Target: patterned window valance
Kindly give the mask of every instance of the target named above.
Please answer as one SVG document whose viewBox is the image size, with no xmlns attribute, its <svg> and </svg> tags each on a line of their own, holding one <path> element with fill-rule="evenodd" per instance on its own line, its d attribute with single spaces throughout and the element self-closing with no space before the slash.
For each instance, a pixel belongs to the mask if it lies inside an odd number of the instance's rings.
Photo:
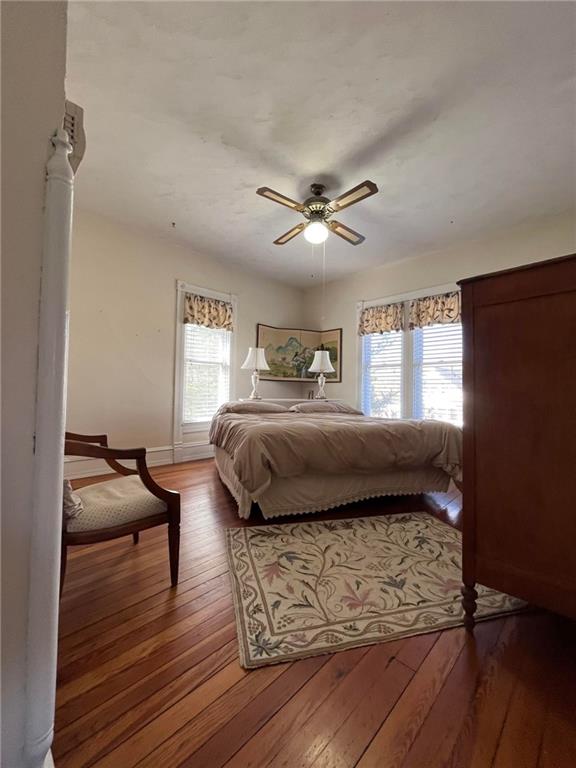
<svg viewBox="0 0 576 768">
<path fill-rule="evenodd" d="M 185 293 L 184 312 L 183 322 L 215 329 L 223 329 L 229 331 L 233 331 L 233 308 L 231 303 L 221 300 L 207 297 L 196 294 Z"/>
<path fill-rule="evenodd" d="M 410 301 L 409 314 L 409 325 L 410 329 L 419 328 L 436 324 L 449 324 L 461 322 L 461 305 L 460 292 L 457 291 L 448 293 L 420 298 Z"/>
<path fill-rule="evenodd" d="M 364 335 L 394 331 L 404 330 L 404 303 L 396 303 L 391 304 L 371 307 L 363 309 L 360 316 L 359 327 L 358 332 L 360 336 Z"/>
</svg>

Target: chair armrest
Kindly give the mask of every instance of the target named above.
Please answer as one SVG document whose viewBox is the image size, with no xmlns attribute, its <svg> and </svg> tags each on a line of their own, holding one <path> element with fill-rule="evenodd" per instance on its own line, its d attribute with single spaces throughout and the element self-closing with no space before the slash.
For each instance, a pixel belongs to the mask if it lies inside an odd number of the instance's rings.
<svg viewBox="0 0 576 768">
<path fill-rule="evenodd" d="M 95 443 L 104 446 L 108 447 L 108 438 L 106 434 L 96 435 L 84 435 L 67 431 L 65 434 L 65 439 L 68 440 L 87 443 Z"/>
<path fill-rule="evenodd" d="M 65 439 L 65 455 L 72 455 L 108 459 L 136 459 L 145 457 L 146 453 L 146 448 L 118 449 L 100 445 L 91 444 L 75 440 Z"/>
<path fill-rule="evenodd" d="M 126 449 L 118 449 L 76 440 L 66 439 L 65 444 L 64 455 L 81 456 L 104 459 L 109 466 L 115 471 L 123 475 L 130 475 L 139 473 L 137 469 L 130 469 L 118 463 L 117 459 L 124 459 L 145 460 L 146 448 Z"/>
<path fill-rule="evenodd" d="M 172 522 L 179 523 L 180 519 L 180 494 L 175 491 L 168 490 L 157 484 L 150 474 L 146 462 L 145 456 L 136 460 L 137 471 L 145 487 L 155 496 L 163 501 L 167 504 L 169 516 Z"/>
</svg>

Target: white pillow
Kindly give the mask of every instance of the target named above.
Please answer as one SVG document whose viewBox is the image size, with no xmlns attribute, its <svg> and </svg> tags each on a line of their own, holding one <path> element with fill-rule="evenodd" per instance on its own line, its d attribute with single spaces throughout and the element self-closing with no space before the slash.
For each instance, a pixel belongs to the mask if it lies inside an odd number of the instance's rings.
<svg viewBox="0 0 576 768">
<path fill-rule="evenodd" d="M 63 491 L 63 515 L 66 520 L 78 517 L 83 512 L 83 504 L 79 495 L 74 492 L 69 480 L 64 480 Z"/>
<path fill-rule="evenodd" d="M 227 413 L 247 414 L 283 413 L 289 412 L 286 407 L 275 403 L 254 400 L 242 402 L 236 401 L 223 404 L 218 410 L 214 416 L 218 416 Z"/>
<path fill-rule="evenodd" d="M 344 403 L 333 401 L 321 401 L 319 400 L 300 403 L 292 406 L 289 410 L 293 412 L 308 413 L 344 413 L 356 415 L 364 415 L 362 411 L 356 409 Z"/>
</svg>

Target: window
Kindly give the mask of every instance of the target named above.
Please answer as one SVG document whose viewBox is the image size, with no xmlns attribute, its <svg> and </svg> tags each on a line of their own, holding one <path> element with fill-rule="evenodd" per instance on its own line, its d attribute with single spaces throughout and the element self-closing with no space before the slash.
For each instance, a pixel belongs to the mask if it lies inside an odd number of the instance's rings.
<svg viewBox="0 0 576 768">
<path fill-rule="evenodd" d="M 362 357 L 361 407 L 365 414 L 386 418 L 426 418 L 443 420 L 462 425 L 462 328 L 460 324 L 429 325 L 410 331 L 392 331 L 381 334 L 370 334 L 361 337 Z"/>
<path fill-rule="evenodd" d="M 177 316 L 173 424 L 174 443 L 177 448 L 187 441 L 183 439 L 183 433 L 205 431 L 219 406 L 233 398 L 233 383 L 231 372 L 233 366 L 235 342 L 234 325 L 237 304 L 235 296 L 177 281 L 177 301 L 176 312 Z"/>
<path fill-rule="evenodd" d="M 182 420 L 184 424 L 204 423 L 209 422 L 219 406 L 230 399 L 230 369 L 232 332 L 226 330 L 209 328 L 188 323 L 184 325 L 183 382 L 183 409 Z"/>
<path fill-rule="evenodd" d="M 366 414 L 386 418 L 401 418 L 403 401 L 402 362 L 403 357 L 402 332 L 392 331 L 388 333 L 366 335 L 362 337 L 362 409 Z"/>
<path fill-rule="evenodd" d="M 411 332 L 413 339 L 413 417 L 418 418 L 438 419 L 458 424 L 462 424 L 462 324 L 431 325 Z"/>
</svg>

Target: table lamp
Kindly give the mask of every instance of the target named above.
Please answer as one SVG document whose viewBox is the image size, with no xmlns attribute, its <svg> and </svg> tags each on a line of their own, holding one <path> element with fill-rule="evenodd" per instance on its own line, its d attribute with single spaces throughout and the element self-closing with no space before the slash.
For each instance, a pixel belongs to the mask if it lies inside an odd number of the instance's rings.
<svg viewBox="0 0 576 768">
<path fill-rule="evenodd" d="M 335 370 L 330 360 L 329 351 L 324 349 L 322 348 L 316 351 L 315 352 L 312 364 L 307 371 L 314 373 L 319 373 L 318 380 L 319 389 L 314 399 L 326 399 L 326 396 L 324 388 L 326 381 L 325 373 L 334 372 Z"/>
<path fill-rule="evenodd" d="M 266 359 L 264 348 L 250 347 L 248 353 L 241 367 L 243 369 L 249 369 L 253 370 L 251 379 L 252 383 L 252 391 L 249 399 L 258 400 L 262 399 L 260 394 L 258 393 L 259 375 L 259 370 L 269 371 L 270 369 Z"/>
</svg>

